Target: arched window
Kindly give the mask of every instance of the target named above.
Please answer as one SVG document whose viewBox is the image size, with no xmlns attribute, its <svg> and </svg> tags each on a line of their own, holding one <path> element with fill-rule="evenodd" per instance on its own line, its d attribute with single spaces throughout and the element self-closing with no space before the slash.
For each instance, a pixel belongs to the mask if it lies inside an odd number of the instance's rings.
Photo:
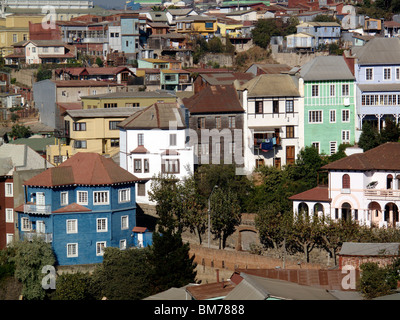
<svg viewBox="0 0 400 320">
<path fill-rule="evenodd" d="M 390 173 L 388 176 L 387 174 L 387 189 L 392 189 L 393 187 L 393 177 Z"/>
<path fill-rule="evenodd" d="M 348 174 L 344 174 L 342 177 L 342 189 L 350 189 L 350 176 Z"/>
</svg>

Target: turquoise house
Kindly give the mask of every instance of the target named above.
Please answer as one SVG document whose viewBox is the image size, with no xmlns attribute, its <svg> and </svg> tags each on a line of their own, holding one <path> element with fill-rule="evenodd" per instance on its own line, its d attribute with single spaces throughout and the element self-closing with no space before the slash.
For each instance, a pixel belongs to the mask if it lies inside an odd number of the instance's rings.
<svg viewBox="0 0 400 320">
<path fill-rule="evenodd" d="M 302 66 L 299 72 L 299 87 L 301 94 L 304 98 L 304 146 L 313 146 L 319 150 L 319 153 L 330 155 L 336 153 L 340 144 L 354 144 L 356 132 L 355 124 L 357 119 L 356 108 L 356 89 L 355 78 L 342 56 L 319 56 Z"/>
<path fill-rule="evenodd" d="M 111 159 L 96 153 L 78 153 L 57 167 L 51 168 L 24 182 L 25 203 L 14 210 L 18 213 L 18 228 L 20 239 L 30 240 L 37 237 L 51 243 L 58 265 L 80 265 L 102 263 L 103 255 L 105 247 L 116 247 L 122 250 L 134 247 L 143 247 L 151 244 L 152 236 L 147 229 L 143 230 L 136 225 L 136 210 L 135 185 L 140 179 L 123 169 Z"/>
</svg>

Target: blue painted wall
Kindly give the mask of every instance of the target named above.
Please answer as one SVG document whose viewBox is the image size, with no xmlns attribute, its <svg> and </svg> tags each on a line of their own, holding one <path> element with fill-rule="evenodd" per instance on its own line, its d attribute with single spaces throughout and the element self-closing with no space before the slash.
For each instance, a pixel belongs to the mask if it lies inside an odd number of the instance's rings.
<svg viewBox="0 0 400 320">
<path fill-rule="evenodd" d="M 31 198 L 36 201 L 31 195 L 40 192 L 44 192 L 45 196 L 45 204 L 51 206 L 51 212 L 61 208 L 61 192 L 68 192 L 68 204 L 77 203 L 77 191 L 88 191 L 88 202 L 85 206 L 93 211 L 43 214 L 36 214 L 20 213 L 18 227 L 22 239 L 27 232 L 22 231 L 22 227 L 21 218 L 28 217 L 32 223 L 32 230 L 36 231 L 37 220 L 44 221 L 45 225 L 45 233 L 52 234 L 52 246 L 59 265 L 91 264 L 102 262 L 104 256 L 96 254 L 96 243 L 102 241 L 106 242 L 106 247 L 120 247 L 120 241 L 125 239 L 127 248 L 134 246 L 134 239 L 132 231 L 136 224 L 136 216 L 135 183 L 122 185 L 94 187 L 84 186 L 75 186 L 55 188 L 48 188 L 26 187 L 26 202 L 30 202 Z M 93 191 L 109 191 L 109 204 L 101 205 L 95 205 L 93 202 Z M 77 257 L 67 257 L 67 243 L 78 243 L 78 253 Z M 77 233 L 67 233 L 67 219 L 77 219 Z M 130 189 L 130 197 L 129 201 L 119 202 L 119 189 Z M 102 218 L 107 219 L 107 231 L 97 232 L 97 219 Z M 122 218 L 123 216 L 128 218 L 128 226 L 122 229 Z"/>
</svg>

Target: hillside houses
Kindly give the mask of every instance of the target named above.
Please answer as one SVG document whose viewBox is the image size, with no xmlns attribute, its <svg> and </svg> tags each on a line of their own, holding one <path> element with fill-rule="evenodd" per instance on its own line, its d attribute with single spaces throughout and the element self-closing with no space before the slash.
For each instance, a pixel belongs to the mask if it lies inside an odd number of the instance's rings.
<svg viewBox="0 0 400 320">
<path fill-rule="evenodd" d="M 369 121 L 378 132 L 385 127 L 388 117 L 398 124 L 400 99 L 400 42 L 397 22 L 382 21 L 379 32 L 372 30 L 373 21 L 356 15 L 354 6 L 330 2 L 303 1 L 281 3 L 251 2 L 224 2 L 214 9 L 196 4 L 178 9 L 152 10 L 155 1 L 142 1 L 133 9 L 92 11 L 80 8 L 59 13 L 53 29 L 44 29 L 39 19 L 32 19 L 28 25 L 12 13 L 0 18 L 0 43 L 4 34 L 3 54 L 8 67 L 16 69 L 4 85 L 9 96 L 25 89 L 19 81 L 22 72 L 34 83 L 29 90 L 31 98 L 10 107 L 0 106 L 6 120 L 14 109 L 25 108 L 25 104 L 36 110 L 36 118 L 21 119 L 22 125 L 37 122 L 49 128 L 43 135 L 54 139 L 29 160 L 40 162 L 26 181 L 16 180 L 15 190 L 25 190 L 23 203 L 2 199 L 0 226 L 0 246 L 5 246 L 17 237 L 28 239 L 38 234 L 52 243 L 61 264 L 70 265 L 101 262 L 104 248 L 110 246 L 122 248 L 151 245 L 151 236 L 145 226 L 135 224 L 137 206 L 154 206 L 149 196 L 152 181 L 156 175 L 173 175 L 178 179 L 183 179 L 204 164 L 234 164 L 237 174 L 251 177 L 255 169 L 265 166 L 281 169 L 293 165 L 304 147 L 314 147 L 322 157 L 335 155 L 342 144 L 357 145 L 364 122 Z M 396 168 L 390 164 L 396 160 L 398 145 L 390 144 L 376 150 L 354 155 L 323 168 L 329 172 L 330 186 L 320 186 L 293 196 L 293 212 L 304 210 L 337 219 L 352 219 L 370 226 L 399 226 L 397 192 L 399 179 Z M 299 20 L 294 33 L 275 43 L 269 61 L 248 61 L 241 68 L 212 61 L 193 63 L 199 37 L 207 43 L 218 37 L 223 45 L 231 43 L 236 52 L 227 54 L 234 62 L 239 53 L 253 46 L 252 32 L 259 19 L 270 18 L 286 24 L 293 16 Z M 9 195 L 13 177 L 10 157 L 4 160 L 1 190 Z M 299 63 L 270 61 L 281 54 L 299 57 Z M 338 22 L 314 22 L 314 18 L 322 14 L 336 17 Z M 39 67 L 52 73 L 45 79 L 38 79 Z M 7 25 L 10 21 L 22 27 L 14 35 Z M 326 50 L 333 44 L 341 49 L 330 53 Z"/>
</svg>

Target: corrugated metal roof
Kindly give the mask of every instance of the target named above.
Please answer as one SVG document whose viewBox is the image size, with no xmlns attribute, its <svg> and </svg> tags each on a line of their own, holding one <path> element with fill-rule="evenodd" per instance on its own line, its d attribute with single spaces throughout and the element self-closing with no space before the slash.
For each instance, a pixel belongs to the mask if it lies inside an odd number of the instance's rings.
<svg viewBox="0 0 400 320">
<path fill-rule="evenodd" d="M 400 91 L 400 84 L 394 83 L 388 83 L 386 84 L 360 84 L 358 85 L 359 89 L 363 92 L 396 92 Z"/>
<path fill-rule="evenodd" d="M 354 80 L 355 78 L 351 72 L 342 56 L 320 56 L 316 57 L 306 64 L 300 69 L 300 76 L 306 81 L 312 81 L 335 80 Z"/>
<path fill-rule="evenodd" d="M 241 91 L 242 90 L 248 89 L 248 97 L 299 97 L 300 95 L 298 90 L 291 76 L 284 74 L 263 74 L 256 77 L 249 81 L 241 87 Z"/>
<path fill-rule="evenodd" d="M 80 185 L 109 185 L 119 183 L 124 183 L 138 181 L 139 179 L 135 176 L 122 168 L 111 159 L 96 153 L 77 153 L 57 167 L 51 168 L 26 181 L 23 185 L 50 187 L 75 184 Z"/>
<path fill-rule="evenodd" d="M 177 129 L 186 128 L 183 112 L 182 108 L 176 103 L 156 103 L 139 111 L 138 111 L 119 123 L 118 126 L 125 129 L 151 129 L 155 128 L 162 129 L 170 129 L 170 122 L 176 122 Z"/>
<path fill-rule="evenodd" d="M 353 52 L 358 59 L 358 64 L 362 65 L 383 64 L 392 65 L 396 64 L 400 64 L 400 39 L 395 37 L 391 38 L 377 37 L 370 40 L 363 46 L 355 51 Z"/>
<path fill-rule="evenodd" d="M 344 242 L 341 249 L 338 255 L 362 256 L 378 256 L 391 255 L 400 256 L 400 243 L 366 243 Z"/>
<path fill-rule="evenodd" d="M 226 300 L 246 300 L 246 294 L 250 295 L 253 299 L 258 299 L 262 300 L 269 299 L 296 300 L 336 300 L 338 299 L 327 291 L 327 290 L 310 286 L 306 286 L 291 282 L 282 280 L 272 279 L 256 276 L 244 273 L 240 275 L 245 279 L 235 288 L 234 288 L 230 294 L 226 296 Z M 247 281 L 247 285 L 239 286 L 243 281 Z"/>
<path fill-rule="evenodd" d="M 225 113 L 229 112 L 232 113 L 240 113 L 245 112 L 241 104 L 237 93 L 233 85 L 216 85 L 214 86 L 208 86 L 206 87 L 196 94 L 189 98 L 183 98 L 182 100 L 185 106 L 189 110 L 191 114 Z"/>
<path fill-rule="evenodd" d="M 120 108 L 111 108 L 91 109 L 69 110 L 65 111 L 64 116 L 67 115 L 71 116 L 73 118 L 94 118 L 103 117 L 107 118 L 114 117 L 127 117 L 138 111 L 144 108 L 126 107 L 122 107 Z"/>
</svg>

